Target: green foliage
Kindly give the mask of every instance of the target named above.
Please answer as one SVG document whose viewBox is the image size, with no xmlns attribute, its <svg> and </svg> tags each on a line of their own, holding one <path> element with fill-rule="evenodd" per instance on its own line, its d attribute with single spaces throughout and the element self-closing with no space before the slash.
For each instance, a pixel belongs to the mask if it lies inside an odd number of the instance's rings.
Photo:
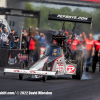
<svg viewBox="0 0 100 100">
<path fill-rule="evenodd" d="M 35 18 L 25 18 L 25 27 L 28 31 L 29 26 L 32 26 L 34 29 L 37 25 L 37 19 Z M 34 10 L 33 5 L 29 4 L 31 3 L 26 3 L 25 9 L 30 10 Z"/>
<path fill-rule="evenodd" d="M 40 24 L 40 28 L 43 29 L 53 29 L 58 30 L 62 28 L 62 26 L 63 22 L 59 21 L 49 21 L 49 27 L 48 24 L 48 15 L 49 11 L 53 14 L 58 14 L 71 15 L 80 16 L 87 17 L 91 17 L 91 12 L 87 12 L 82 10 L 78 8 L 76 8 L 76 9 L 72 11 L 69 7 L 63 7 L 59 9 L 51 8 L 43 6 L 39 7 L 35 7 L 29 3 L 26 3 L 26 9 L 29 10 L 34 10 L 38 11 L 37 10 L 41 12 Z M 94 13 L 93 14 L 93 27 L 91 31 L 90 26 L 91 25 L 85 24 L 77 23 L 75 30 L 75 31 L 79 33 L 80 32 L 84 31 L 88 33 L 91 32 L 95 33 L 100 32 L 100 27 L 99 29 L 100 24 L 99 19 L 100 21 L 100 9 L 95 9 Z M 26 24 L 25 25 L 26 29 L 27 28 L 30 26 L 35 27 L 33 28 L 37 27 L 37 20 L 35 19 L 30 18 L 26 18 L 25 21 Z M 66 25 L 66 30 L 71 30 L 73 29 L 74 23 L 68 22 L 66 22 L 65 27 Z"/>
</svg>

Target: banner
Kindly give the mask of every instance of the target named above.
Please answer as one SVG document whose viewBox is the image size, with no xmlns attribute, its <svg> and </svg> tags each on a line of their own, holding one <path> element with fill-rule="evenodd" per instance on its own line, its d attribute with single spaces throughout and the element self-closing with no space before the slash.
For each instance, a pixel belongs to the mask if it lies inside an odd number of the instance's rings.
<svg viewBox="0 0 100 100">
<path fill-rule="evenodd" d="M 15 49 L 11 49 L 9 50 L 8 51 L 8 59 L 6 67 L 10 67 L 8 68 L 15 67 L 19 67 L 20 66 L 20 62 L 23 61 L 25 61 L 27 64 L 28 60 L 28 50 L 23 50 Z"/>
<path fill-rule="evenodd" d="M 25 63 L 27 67 L 28 61 L 28 55 L 29 51 L 27 50 L 12 49 L 4 49 L 0 48 L 0 67 L 13 68 L 19 68 L 20 66 L 20 62 L 22 61 L 26 62 Z M 40 57 L 39 58 L 43 56 L 43 52 L 47 49 L 44 47 L 45 48 L 41 47 L 40 51 L 40 55 L 39 53 Z"/>
</svg>

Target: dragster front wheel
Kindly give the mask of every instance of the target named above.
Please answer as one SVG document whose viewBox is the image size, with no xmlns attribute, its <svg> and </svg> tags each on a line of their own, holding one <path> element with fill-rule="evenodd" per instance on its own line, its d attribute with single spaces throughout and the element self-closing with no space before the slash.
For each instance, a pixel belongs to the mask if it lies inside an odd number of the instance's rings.
<svg viewBox="0 0 100 100">
<path fill-rule="evenodd" d="M 25 64 L 22 60 L 20 63 L 20 69 L 24 69 L 25 68 Z M 19 74 L 19 80 L 22 80 L 23 78 L 23 74 Z"/>
<path fill-rule="evenodd" d="M 43 81 L 44 83 L 47 79 L 47 76 L 43 76 Z"/>
<path fill-rule="evenodd" d="M 23 74 L 19 74 L 19 80 L 22 80 L 23 78 Z"/>
</svg>

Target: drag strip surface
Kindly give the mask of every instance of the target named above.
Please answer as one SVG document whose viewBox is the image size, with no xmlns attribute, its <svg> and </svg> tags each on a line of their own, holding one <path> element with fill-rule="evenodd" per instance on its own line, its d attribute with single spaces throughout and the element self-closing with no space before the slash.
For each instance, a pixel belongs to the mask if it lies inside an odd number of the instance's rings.
<svg viewBox="0 0 100 100">
<path fill-rule="evenodd" d="M 11 95 L 13 96 L 5 95 L 0 95 L 0 100 L 100 100 L 100 74 L 98 74 L 98 70 L 95 74 L 90 72 L 86 73 L 85 71 L 84 74 L 85 74 L 82 79 L 83 80 L 73 80 L 70 75 L 61 76 L 56 79 L 54 78 L 49 78 L 45 83 L 40 79 L 31 79 L 27 78 L 27 75 L 25 75 L 23 80 L 19 80 L 18 78 L 18 74 L 9 74 L 3 75 L 2 71 L 1 73 L 0 71 L 0 91 L 34 91 L 42 91 L 46 92 L 47 91 L 52 92 L 52 95 Z"/>
</svg>

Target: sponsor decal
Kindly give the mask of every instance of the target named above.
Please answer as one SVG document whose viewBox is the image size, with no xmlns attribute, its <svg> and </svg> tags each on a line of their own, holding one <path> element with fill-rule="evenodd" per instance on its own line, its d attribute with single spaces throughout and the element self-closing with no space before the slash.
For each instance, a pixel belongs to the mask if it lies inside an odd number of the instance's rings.
<svg viewBox="0 0 100 100">
<path fill-rule="evenodd" d="M 34 71 L 29 71 L 30 74 L 33 74 L 31 73 L 36 74 L 46 74 L 47 76 L 47 72 L 45 73 L 38 72 Z M 24 73 L 28 73 L 26 71 L 14 70 L 14 72 Z"/>
<path fill-rule="evenodd" d="M 93 42 L 92 41 L 90 42 L 86 42 L 87 44 L 91 44 L 92 46 Z"/>
<path fill-rule="evenodd" d="M 71 74 L 73 74 L 74 73 L 76 69 L 75 68 L 73 65 L 69 65 L 66 67 L 66 71 Z"/>
<path fill-rule="evenodd" d="M 48 74 L 46 73 L 42 73 L 34 71 L 30 71 L 31 75 L 32 73 L 37 74 Z"/>
<path fill-rule="evenodd" d="M 18 70 L 14 70 L 14 72 L 21 72 Z"/>
<path fill-rule="evenodd" d="M 14 70 L 14 72 L 24 73 L 28 73 L 26 71 Z"/>
<path fill-rule="evenodd" d="M 37 73 L 34 71 L 30 71 L 30 73 Z"/>
<path fill-rule="evenodd" d="M 63 15 L 57 15 L 57 17 L 62 18 L 69 19 L 82 20 L 88 20 L 88 17 L 79 17 L 75 16 Z"/>
<path fill-rule="evenodd" d="M 100 45 L 100 43 L 95 43 L 96 45 Z"/>
<path fill-rule="evenodd" d="M 78 45 L 77 44 L 76 40 L 75 43 L 72 43 L 74 45 Z M 70 43 L 70 44 L 71 44 L 71 43 Z"/>
<path fill-rule="evenodd" d="M 63 63 L 57 63 L 56 70 L 57 72 L 58 70 L 58 74 L 62 74 L 64 70 Z"/>
<path fill-rule="evenodd" d="M 19 53 L 18 56 L 18 57 L 20 61 L 24 60 L 28 60 L 28 55 L 24 54 L 23 55 Z"/>
</svg>

